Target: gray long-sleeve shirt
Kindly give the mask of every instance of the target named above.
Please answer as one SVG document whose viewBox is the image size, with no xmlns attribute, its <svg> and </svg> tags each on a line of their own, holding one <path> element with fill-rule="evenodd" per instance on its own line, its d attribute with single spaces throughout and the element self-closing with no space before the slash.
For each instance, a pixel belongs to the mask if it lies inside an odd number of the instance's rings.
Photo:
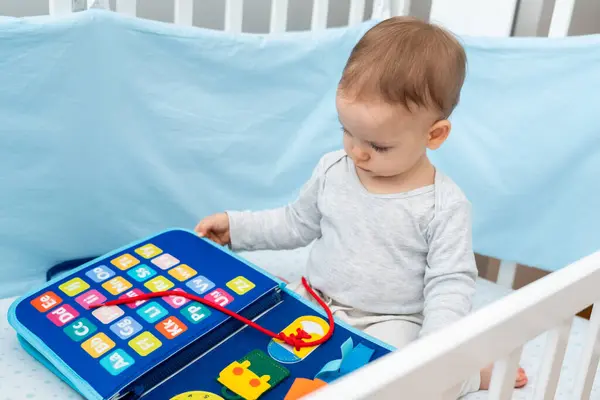
<svg viewBox="0 0 600 400">
<path fill-rule="evenodd" d="M 475 290 L 477 271 L 472 246 L 470 204 L 458 186 L 448 177 L 438 170 L 433 185 L 398 194 L 371 194 L 360 183 L 352 161 L 342 150 L 324 155 L 294 202 L 283 207 L 264 211 L 229 211 L 231 246 L 234 251 L 293 249 L 313 243 L 305 275 L 312 285 L 338 302 L 373 314 L 422 314 L 424 318 L 421 336 L 447 325 L 471 311 L 471 300 Z"/>
</svg>

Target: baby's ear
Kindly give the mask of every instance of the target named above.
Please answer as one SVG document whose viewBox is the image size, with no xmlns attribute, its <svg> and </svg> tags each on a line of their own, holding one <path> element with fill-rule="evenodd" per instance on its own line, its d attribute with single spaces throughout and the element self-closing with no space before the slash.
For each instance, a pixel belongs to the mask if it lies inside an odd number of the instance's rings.
<svg viewBox="0 0 600 400">
<path fill-rule="evenodd" d="M 451 128 L 451 124 L 449 120 L 445 119 L 438 121 L 432 125 L 429 132 L 428 137 L 427 147 L 431 150 L 437 150 L 442 145 L 449 135 Z"/>
</svg>

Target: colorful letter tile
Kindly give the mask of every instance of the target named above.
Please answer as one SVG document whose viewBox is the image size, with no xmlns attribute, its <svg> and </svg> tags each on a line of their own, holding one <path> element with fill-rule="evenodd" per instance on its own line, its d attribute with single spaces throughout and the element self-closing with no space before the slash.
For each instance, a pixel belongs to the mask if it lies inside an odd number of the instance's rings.
<svg viewBox="0 0 600 400">
<path fill-rule="evenodd" d="M 239 276 L 231 280 L 225 285 L 239 295 L 243 295 L 253 289 L 256 286 L 250 281 L 243 276 Z"/>
<path fill-rule="evenodd" d="M 145 293 L 140 290 L 140 289 L 136 288 L 127 292 L 119 297 L 120 299 L 137 297 Z M 145 303 L 147 300 L 142 300 L 131 303 L 126 303 L 126 306 L 132 309 L 136 308 L 141 305 Z"/>
<path fill-rule="evenodd" d="M 184 332 L 188 329 L 186 325 L 174 316 L 170 316 L 156 325 L 156 329 L 168 339 L 173 339 L 178 336 Z"/>
<path fill-rule="evenodd" d="M 197 271 L 196 271 L 187 265 L 185 264 L 181 264 L 168 271 L 168 273 L 176 279 L 182 282 L 191 278 L 196 275 L 197 275 Z"/>
<path fill-rule="evenodd" d="M 108 299 L 97 290 L 93 289 L 82 294 L 75 298 L 75 301 L 80 304 L 83 308 L 88 309 L 93 305 L 100 304 L 106 301 Z"/>
<path fill-rule="evenodd" d="M 163 276 L 158 276 L 145 283 L 144 286 L 150 290 L 150 291 L 155 292 L 165 291 L 170 289 L 175 286 L 172 282 Z"/>
<path fill-rule="evenodd" d="M 184 305 L 190 301 L 190 300 L 184 297 L 178 296 L 165 296 L 167 297 L 163 297 L 163 300 L 168 303 L 171 307 L 176 308 L 176 309 Z M 172 291 L 179 291 L 184 293 L 186 292 L 179 288 L 177 288 Z"/>
<path fill-rule="evenodd" d="M 128 271 L 128 275 L 134 279 L 139 282 L 143 282 L 149 279 L 157 274 L 155 270 L 144 264 L 141 264 Z"/>
<path fill-rule="evenodd" d="M 70 322 L 80 315 L 73 307 L 68 304 L 65 304 L 57 308 L 56 308 L 47 314 L 48 319 L 53 322 L 56 326 L 61 327 L 66 324 Z"/>
<path fill-rule="evenodd" d="M 117 349 L 101 359 L 100 363 L 111 375 L 116 376 L 118 375 L 135 363 L 133 358 L 122 349 Z"/>
<path fill-rule="evenodd" d="M 100 322 L 104 324 L 108 324 L 125 314 L 124 313 L 124 310 L 117 306 L 104 306 L 94 310 L 92 313 Z"/>
<path fill-rule="evenodd" d="M 146 356 L 156 350 L 162 346 L 162 342 L 155 336 L 151 332 L 146 331 L 128 342 L 131 348 L 135 350 L 139 354 L 142 356 Z"/>
<path fill-rule="evenodd" d="M 112 260 L 111 259 L 111 263 L 121 270 L 126 270 L 138 264 L 139 264 L 139 260 L 133 256 L 129 254 L 124 254 Z"/>
<path fill-rule="evenodd" d="M 97 331 L 97 327 L 90 321 L 86 318 L 81 318 L 70 324 L 63 329 L 66 334 L 74 341 L 79 342 L 86 338 Z"/>
<path fill-rule="evenodd" d="M 67 295 L 71 297 L 75 296 L 90 288 L 89 284 L 84 281 L 80 278 L 74 278 L 60 285 L 59 288 L 62 291 Z"/>
<path fill-rule="evenodd" d="M 207 278 L 203 276 L 199 276 L 186 283 L 186 287 L 187 286 L 195 292 L 200 295 L 205 293 L 211 289 L 215 287 L 215 284 Z"/>
<path fill-rule="evenodd" d="M 166 270 L 178 264 L 179 260 L 171 255 L 167 253 L 165 253 L 153 259 L 151 262 L 155 265 L 163 270 Z"/>
<path fill-rule="evenodd" d="M 111 331 L 112 331 L 121 339 L 125 340 L 142 330 L 142 325 L 137 322 L 136 320 L 128 316 L 115 323 L 110 326 Z"/>
<path fill-rule="evenodd" d="M 137 310 L 137 313 L 145 320 L 150 323 L 154 323 L 168 314 L 167 310 L 156 302 L 153 301 L 144 306 Z"/>
<path fill-rule="evenodd" d="M 162 253 L 162 250 L 156 246 L 152 244 L 147 244 L 135 250 L 136 253 L 144 258 L 149 259 L 153 257 Z"/>
<path fill-rule="evenodd" d="M 181 314 L 190 322 L 196 324 L 203 320 L 211 315 L 211 311 L 206 307 L 202 304 L 197 302 L 192 302 L 181 310 Z"/>
<path fill-rule="evenodd" d="M 86 272 L 86 276 L 87 276 L 92 280 L 97 283 L 102 282 L 114 276 L 115 272 L 111 269 L 104 265 L 100 265 Z"/>
<path fill-rule="evenodd" d="M 205 299 L 210 301 L 223 307 L 233 302 L 234 298 L 223 289 L 219 288 L 215 290 L 204 296 Z"/>
<path fill-rule="evenodd" d="M 52 291 L 49 291 L 39 296 L 31 301 L 32 306 L 40 312 L 45 312 L 51 309 L 62 302 L 62 299 Z"/>
<path fill-rule="evenodd" d="M 117 295 L 124 292 L 132 287 L 132 284 L 124 278 L 120 276 L 117 276 L 101 285 L 103 288 L 113 295 Z"/>
<path fill-rule="evenodd" d="M 104 333 L 100 332 L 93 336 L 93 337 L 82 343 L 81 347 L 89 354 L 94 358 L 98 358 L 99 357 L 114 347 L 115 343 Z"/>
</svg>

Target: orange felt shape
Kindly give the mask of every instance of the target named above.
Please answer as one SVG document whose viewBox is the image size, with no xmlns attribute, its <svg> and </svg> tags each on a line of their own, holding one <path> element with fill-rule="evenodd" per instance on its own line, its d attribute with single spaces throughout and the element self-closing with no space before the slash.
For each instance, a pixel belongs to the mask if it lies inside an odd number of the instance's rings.
<svg viewBox="0 0 600 400">
<path fill-rule="evenodd" d="M 303 378 L 296 378 L 285 397 L 284 400 L 296 400 L 326 385 L 327 383 L 319 379 L 314 379 L 314 380 Z"/>
</svg>

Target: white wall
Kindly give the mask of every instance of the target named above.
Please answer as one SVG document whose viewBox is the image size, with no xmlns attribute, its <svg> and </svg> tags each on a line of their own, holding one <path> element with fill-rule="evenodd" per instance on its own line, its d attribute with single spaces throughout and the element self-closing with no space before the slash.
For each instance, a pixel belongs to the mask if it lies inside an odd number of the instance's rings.
<svg viewBox="0 0 600 400">
<path fill-rule="evenodd" d="M 577 0 L 570 30 L 570 35 L 600 33 L 600 0 Z M 224 13 L 224 0 L 195 0 L 194 24 L 218 29 L 223 27 Z M 246 0 L 243 30 L 250 32 L 265 32 L 268 26 L 270 0 Z M 17 16 L 48 14 L 48 0 L 0 0 L 0 15 Z M 164 21 L 172 21 L 173 15 L 173 0 L 138 0 L 138 13 L 140 17 Z M 312 0 L 289 0 L 290 7 L 288 17 L 289 29 L 296 30 L 308 29 L 310 23 Z M 329 13 L 329 26 L 336 26 L 344 25 L 347 20 L 349 5 L 349 0 L 330 0 Z M 412 0 L 411 14 L 423 18 L 427 17 L 431 4 L 431 0 Z M 537 34 L 529 25 L 529 16 L 525 13 L 524 17 L 518 19 L 515 28 L 515 34 L 519 36 Z M 541 12 L 542 30 L 548 26 L 553 0 L 546 0 L 546 5 Z M 545 0 L 520 0 L 520 9 L 525 10 L 538 7 Z M 366 15 L 369 16 L 373 0 L 366 0 Z M 110 0 L 112 9 L 116 0 Z"/>
</svg>

